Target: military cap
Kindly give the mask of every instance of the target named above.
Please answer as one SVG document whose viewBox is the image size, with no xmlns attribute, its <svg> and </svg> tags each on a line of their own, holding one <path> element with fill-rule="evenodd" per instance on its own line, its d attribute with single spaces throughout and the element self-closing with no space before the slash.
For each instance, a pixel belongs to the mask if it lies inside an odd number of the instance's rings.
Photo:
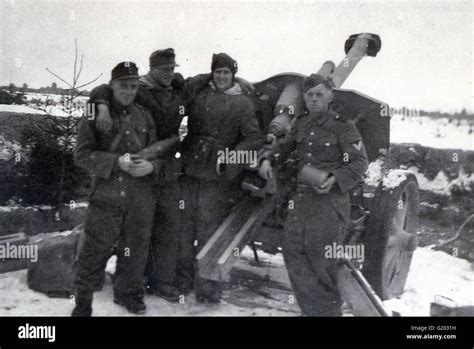
<svg viewBox="0 0 474 349">
<path fill-rule="evenodd" d="M 161 50 L 157 50 L 155 51 L 150 55 L 149 62 L 150 67 L 158 67 L 163 68 L 180 66 L 175 62 L 175 56 L 174 49 L 170 48 L 167 49 Z"/>
<path fill-rule="evenodd" d="M 135 79 L 139 78 L 138 72 L 138 68 L 134 62 L 126 61 L 127 62 L 122 62 L 116 65 L 113 69 L 111 73 L 111 80 Z"/>
<path fill-rule="evenodd" d="M 330 82 L 322 76 L 318 74 L 311 74 L 310 76 L 304 79 L 303 84 L 303 92 L 304 94 L 307 90 L 317 86 L 322 83 L 327 89 L 332 90 L 333 88 Z"/>
</svg>

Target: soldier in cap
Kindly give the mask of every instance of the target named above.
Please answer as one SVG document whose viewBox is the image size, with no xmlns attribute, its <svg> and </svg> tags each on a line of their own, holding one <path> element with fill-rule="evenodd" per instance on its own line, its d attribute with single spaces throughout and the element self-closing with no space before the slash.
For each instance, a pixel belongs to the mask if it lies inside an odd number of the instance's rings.
<svg viewBox="0 0 474 349">
<path fill-rule="evenodd" d="M 354 124 L 329 109 L 333 96 L 331 84 L 320 75 L 312 75 L 303 82 L 303 98 L 306 111 L 302 115 L 298 116 L 286 138 L 275 148 L 264 153 L 259 175 L 266 179 L 272 178 L 272 163 L 279 153 L 279 160 L 284 161 L 292 151 L 297 163 L 296 189 L 290 200 L 292 204 L 284 225 L 283 253 L 285 262 L 297 301 L 304 315 L 311 316 L 340 316 L 342 302 L 335 281 L 336 259 L 325 258 L 325 247 L 341 243 L 349 220 L 350 204 L 348 192 L 360 181 L 368 166 L 367 155 L 360 135 Z"/>
<path fill-rule="evenodd" d="M 189 284 L 179 282 L 176 275 L 177 271 L 177 263 L 182 216 L 182 201 L 180 184 L 178 179 L 182 173 L 182 167 L 181 150 L 179 144 L 167 154 L 161 157 L 164 161 L 156 192 L 158 200 L 152 237 L 150 258 L 146 271 L 148 292 L 161 297 L 169 301 L 178 302 L 180 295 L 187 295 L 190 291 Z M 184 116 L 188 115 L 190 105 L 197 93 L 206 86 L 211 78 L 211 74 L 202 74 L 184 81 L 180 75 L 175 73 L 175 67 L 179 67 L 175 60 L 175 51 L 171 48 L 153 51 L 149 59 L 149 73 L 141 77 L 136 102 L 150 110 L 156 126 L 157 139 L 161 141 L 178 135 L 180 124 Z M 108 131 L 111 119 L 107 116 L 111 97 L 111 89 L 106 85 L 102 85 L 93 90 L 91 94 L 91 101 L 97 105 L 99 112 L 96 122 L 98 128 L 104 131 Z M 252 88 L 250 84 L 242 79 L 237 79 L 248 88 Z"/>
<path fill-rule="evenodd" d="M 122 62 L 113 69 L 110 85 L 112 96 L 110 106 L 110 110 L 113 123 L 110 132 L 105 134 L 97 129 L 95 121 L 86 115 L 80 122 L 74 158 L 76 165 L 88 171 L 92 178 L 92 189 L 85 221 L 85 242 L 78 258 L 74 280 L 74 285 L 76 292 L 76 306 L 73 311 L 72 316 L 91 316 L 93 291 L 97 289 L 103 279 L 105 267 L 114 247 L 118 242 L 116 272 L 114 286 L 114 302 L 123 306 L 131 313 L 143 313 L 146 309 L 143 299 L 143 276 L 147 260 L 154 217 L 156 199 L 153 190 L 162 165 L 162 160 L 147 161 L 136 155 L 143 149 L 156 142 L 155 124 L 148 110 L 134 103 L 135 97 L 139 87 L 138 69 L 133 62 Z"/>
<path fill-rule="evenodd" d="M 185 204 L 178 273 L 179 281 L 190 286 L 195 285 L 197 301 L 216 303 L 220 301 L 221 289 L 219 283 L 195 277 L 196 266 L 195 257 L 229 213 L 239 194 L 238 172 L 231 171 L 231 167 L 219 161 L 219 153 L 227 150 L 236 151 L 256 152 L 262 141 L 261 133 L 253 104 L 249 97 L 243 94 L 240 84 L 235 82 L 235 75 L 237 71 L 237 62 L 225 53 L 213 55 L 211 67 L 213 80 L 197 95 L 190 109 L 189 122 L 189 133 L 183 144 L 184 174 L 182 179 L 183 197 Z"/>
</svg>

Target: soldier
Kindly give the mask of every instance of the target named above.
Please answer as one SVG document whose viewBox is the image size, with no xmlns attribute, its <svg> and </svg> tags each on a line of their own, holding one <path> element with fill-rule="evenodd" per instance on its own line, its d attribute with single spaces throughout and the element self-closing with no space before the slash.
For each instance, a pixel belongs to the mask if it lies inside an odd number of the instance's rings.
<svg viewBox="0 0 474 349">
<path fill-rule="evenodd" d="M 359 133 L 353 123 L 329 110 L 329 105 L 333 98 L 332 87 L 328 81 L 318 75 L 312 75 L 303 82 L 303 98 L 306 111 L 296 119 L 287 137 L 275 148 L 264 153 L 260 169 L 260 175 L 267 180 L 273 176 L 271 163 L 277 153 L 282 161 L 293 151 L 297 162 L 296 190 L 290 199 L 289 213 L 284 225 L 283 253 L 285 262 L 297 301 L 304 315 L 309 316 L 340 316 L 342 301 L 336 286 L 335 275 L 338 260 L 325 258 L 325 246 L 341 243 L 349 220 L 350 204 L 348 191 L 360 181 L 368 166 L 367 156 Z"/>
<path fill-rule="evenodd" d="M 101 284 L 107 260 L 111 255 L 111 251 L 118 242 L 116 274 L 114 285 L 114 302 L 125 307 L 131 313 L 143 313 L 146 309 L 143 299 L 143 274 L 148 256 L 156 199 L 153 193 L 153 187 L 161 166 L 161 160 L 148 161 L 134 155 L 157 140 L 154 122 L 149 111 L 133 103 L 139 86 L 138 70 L 134 62 L 122 62 L 113 69 L 110 87 L 113 95 L 110 109 L 113 122 L 112 129 L 107 133 L 97 130 L 94 121 L 85 116 L 79 126 L 75 156 L 76 165 L 85 169 L 90 173 L 93 179 L 92 191 L 85 221 L 85 241 L 77 261 L 74 285 L 76 292 L 76 305 L 71 316 L 90 316 L 92 312 L 93 291 Z"/>
<path fill-rule="evenodd" d="M 237 62 L 225 53 L 213 55 L 211 68 L 213 81 L 198 94 L 191 107 L 189 118 L 189 133 L 183 144 L 184 174 L 182 179 L 183 187 L 183 197 L 185 205 L 178 275 L 180 282 L 188 288 L 192 287 L 195 280 L 196 295 L 198 302 L 220 302 L 221 286 L 216 282 L 194 279 L 196 254 L 204 245 L 229 213 L 238 193 L 237 189 L 239 184 L 235 168 L 219 161 L 218 156 L 220 151 L 240 149 L 250 152 L 257 148 L 261 140 L 261 133 L 252 102 L 247 96 L 243 95 L 241 85 L 233 81 L 237 70 Z"/>
<path fill-rule="evenodd" d="M 156 195 L 158 199 L 151 245 L 151 251 L 149 260 L 146 270 L 148 292 L 170 301 L 177 302 L 180 295 L 189 293 L 189 288 L 177 283 L 176 274 L 179 243 L 178 239 L 181 229 L 181 191 L 178 179 L 182 173 L 182 163 L 180 157 L 180 148 L 179 144 L 163 156 L 163 167 L 158 183 Z M 188 112 L 188 108 L 194 97 L 210 80 L 211 74 L 202 74 L 184 81 L 180 75 L 175 73 L 175 67 L 180 67 L 175 61 L 175 54 L 172 48 L 157 50 L 150 55 L 149 62 L 150 70 L 147 75 L 140 77 L 140 84 L 136 99 L 137 103 L 149 109 L 155 122 L 158 140 L 169 139 L 178 135 L 179 126 L 183 118 Z M 91 94 L 91 101 L 97 104 L 99 111 L 97 119 L 97 128 L 107 130 L 110 126 L 110 119 L 107 114 L 111 96 L 111 89 L 106 85 L 102 85 L 93 90 Z M 238 80 L 249 89 L 253 87 L 244 80 Z"/>
</svg>

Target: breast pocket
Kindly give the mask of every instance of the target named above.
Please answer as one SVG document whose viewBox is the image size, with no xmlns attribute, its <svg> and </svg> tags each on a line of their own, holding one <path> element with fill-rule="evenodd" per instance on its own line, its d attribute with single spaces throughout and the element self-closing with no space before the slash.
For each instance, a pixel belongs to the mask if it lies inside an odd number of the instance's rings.
<svg viewBox="0 0 474 349">
<path fill-rule="evenodd" d="M 314 140 L 315 146 L 315 155 L 317 159 L 323 162 L 330 162 L 337 161 L 341 155 L 341 152 L 336 135 L 332 134 L 326 134 L 318 137 Z"/>
</svg>

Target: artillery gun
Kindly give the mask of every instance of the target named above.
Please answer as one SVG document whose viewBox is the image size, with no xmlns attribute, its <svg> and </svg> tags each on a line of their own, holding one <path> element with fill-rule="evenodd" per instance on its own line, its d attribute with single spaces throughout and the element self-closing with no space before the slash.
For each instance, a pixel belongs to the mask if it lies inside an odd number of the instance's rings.
<svg viewBox="0 0 474 349">
<path fill-rule="evenodd" d="M 401 295 L 407 279 L 413 253 L 418 243 L 415 231 L 417 222 L 418 202 L 418 185 L 414 175 L 401 169 L 389 170 L 390 118 L 388 105 L 354 90 L 346 90 L 341 87 L 355 67 L 366 56 L 375 57 L 382 47 L 379 35 L 364 33 L 349 36 L 345 44 L 345 57 L 337 67 L 332 61 L 326 61 L 316 73 L 328 79 L 334 86 L 334 98 L 331 109 L 354 122 L 363 138 L 370 164 L 367 179 L 351 191 L 351 220 L 343 242 L 348 245 L 364 244 L 365 257 L 362 263 L 342 257 L 337 278 L 341 295 L 351 308 L 354 315 L 367 316 L 388 316 L 381 301 Z M 199 276 L 205 279 L 223 282 L 229 281 L 231 269 L 245 245 L 271 253 L 279 252 L 288 194 L 291 190 L 292 174 L 283 170 L 277 174 L 277 182 L 260 183 L 255 173 L 245 177 L 241 187 L 250 191 L 236 206 L 197 255 Z M 277 75 L 255 84 L 255 91 L 252 97 L 262 128 L 266 130 L 269 143 L 280 141 L 291 127 L 295 116 L 302 110 L 301 85 L 304 75 L 291 73 Z"/>
</svg>

